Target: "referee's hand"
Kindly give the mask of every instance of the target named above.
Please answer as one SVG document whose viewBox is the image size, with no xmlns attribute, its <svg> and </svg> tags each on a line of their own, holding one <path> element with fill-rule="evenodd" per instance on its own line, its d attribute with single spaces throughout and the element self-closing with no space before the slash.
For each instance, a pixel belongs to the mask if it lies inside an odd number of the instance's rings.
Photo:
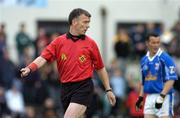
<svg viewBox="0 0 180 118">
<path fill-rule="evenodd" d="M 108 99 L 110 104 L 113 106 L 115 105 L 116 101 L 115 95 L 114 95 L 112 91 L 108 91 L 107 94 Z"/>
<path fill-rule="evenodd" d="M 24 69 L 23 67 L 20 71 L 20 74 L 22 78 L 23 78 L 29 75 L 31 71 L 30 68 L 26 67 Z"/>
</svg>

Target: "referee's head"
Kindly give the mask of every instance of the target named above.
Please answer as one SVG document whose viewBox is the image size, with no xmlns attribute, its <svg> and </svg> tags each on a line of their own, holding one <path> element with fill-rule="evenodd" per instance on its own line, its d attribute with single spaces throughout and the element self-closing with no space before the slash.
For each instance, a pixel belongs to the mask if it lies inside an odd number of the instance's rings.
<svg viewBox="0 0 180 118">
<path fill-rule="evenodd" d="M 79 16 L 83 14 L 88 17 L 91 17 L 91 14 L 87 11 L 81 8 L 78 8 L 74 9 L 70 12 L 68 20 L 69 25 L 73 24 L 72 23 L 72 20 L 79 17 Z"/>
</svg>

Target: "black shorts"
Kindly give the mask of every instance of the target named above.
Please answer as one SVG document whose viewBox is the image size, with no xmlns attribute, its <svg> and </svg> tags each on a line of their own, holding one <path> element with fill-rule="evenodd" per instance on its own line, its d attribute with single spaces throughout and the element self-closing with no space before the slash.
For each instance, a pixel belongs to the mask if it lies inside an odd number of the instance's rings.
<svg viewBox="0 0 180 118">
<path fill-rule="evenodd" d="M 63 83 L 61 87 L 62 87 L 61 90 L 61 100 L 64 110 L 65 112 L 70 103 L 76 103 L 84 105 L 88 107 L 90 104 L 93 94 L 94 88 L 93 83 L 91 78 L 88 78 L 88 79 L 78 82 Z"/>
</svg>

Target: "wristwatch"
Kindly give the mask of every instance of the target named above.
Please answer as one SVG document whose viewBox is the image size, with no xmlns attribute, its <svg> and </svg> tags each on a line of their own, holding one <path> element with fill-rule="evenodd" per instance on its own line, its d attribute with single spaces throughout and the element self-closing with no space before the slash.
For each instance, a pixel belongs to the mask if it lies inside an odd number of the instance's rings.
<svg viewBox="0 0 180 118">
<path fill-rule="evenodd" d="M 110 89 L 105 90 L 106 92 L 106 93 L 110 91 L 112 91 L 111 87 Z"/>
</svg>

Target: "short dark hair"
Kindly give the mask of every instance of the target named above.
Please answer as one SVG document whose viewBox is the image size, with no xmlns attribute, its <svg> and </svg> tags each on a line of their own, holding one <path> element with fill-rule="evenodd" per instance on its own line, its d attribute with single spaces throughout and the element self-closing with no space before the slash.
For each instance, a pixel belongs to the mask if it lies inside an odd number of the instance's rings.
<svg viewBox="0 0 180 118">
<path fill-rule="evenodd" d="M 70 12 L 68 20 L 69 25 L 73 24 L 72 23 L 72 21 L 73 19 L 78 17 L 83 14 L 88 17 L 91 17 L 91 14 L 87 11 L 83 9 L 79 8 L 75 8 L 77 9 L 74 9 Z"/>
<path fill-rule="evenodd" d="M 145 38 L 145 41 L 149 41 L 149 40 L 151 36 L 155 37 L 159 37 L 159 35 L 158 34 L 154 32 L 150 32 L 149 34 L 148 32 Z"/>
</svg>

